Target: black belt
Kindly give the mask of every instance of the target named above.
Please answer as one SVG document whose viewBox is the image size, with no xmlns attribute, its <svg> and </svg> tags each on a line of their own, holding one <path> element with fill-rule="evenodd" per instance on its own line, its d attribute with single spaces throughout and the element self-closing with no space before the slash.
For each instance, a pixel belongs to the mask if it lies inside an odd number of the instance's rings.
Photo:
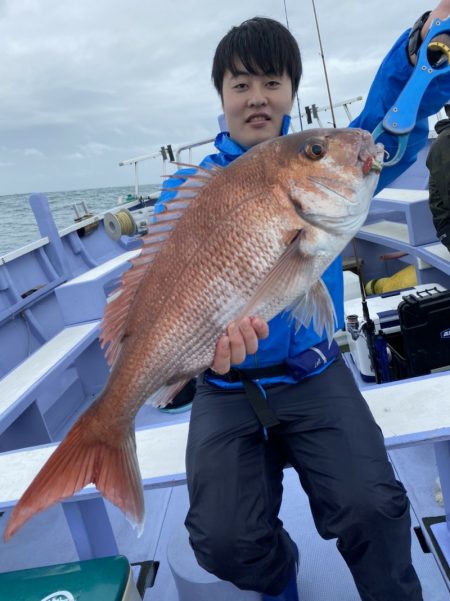
<svg viewBox="0 0 450 601">
<path fill-rule="evenodd" d="M 288 367 L 286 363 L 274 365 L 261 368 L 245 369 L 241 369 L 231 368 L 229 372 L 222 375 L 209 370 L 207 373 L 210 378 L 217 379 L 231 383 L 242 382 L 246 395 L 258 419 L 264 428 L 268 428 L 279 424 L 280 423 L 272 409 L 268 403 L 264 391 L 255 380 L 266 378 L 288 375 Z"/>
<path fill-rule="evenodd" d="M 265 367 L 258 368 L 244 369 L 231 368 L 226 374 L 219 374 L 211 370 L 207 370 L 208 377 L 232 383 L 242 382 L 242 377 L 253 380 L 258 380 L 258 379 L 275 377 L 288 375 L 289 372 L 287 363 L 283 362 L 283 363 Z"/>
</svg>

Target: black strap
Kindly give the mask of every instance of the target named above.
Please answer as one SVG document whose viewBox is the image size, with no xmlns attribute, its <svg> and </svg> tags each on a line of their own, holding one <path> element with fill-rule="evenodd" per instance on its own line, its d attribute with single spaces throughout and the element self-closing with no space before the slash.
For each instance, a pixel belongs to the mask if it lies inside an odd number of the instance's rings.
<svg viewBox="0 0 450 601">
<path fill-rule="evenodd" d="M 280 423 L 272 409 L 269 405 L 265 396 L 260 386 L 249 377 L 246 372 L 250 370 L 243 370 L 240 373 L 240 378 L 244 387 L 247 397 L 258 419 L 263 427 L 268 428 L 279 424 Z"/>
<path fill-rule="evenodd" d="M 263 427 L 269 428 L 280 423 L 275 414 L 269 405 L 263 391 L 255 381 L 262 378 L 267 378 L 283 376 L 288 374 L 288 367 L 286 363 L 278 364 L 259 368 L 243 369 L 231 368 L 230 371 L 222 375 L 208 370 L 207 374 L 212 380 L 217 379 L 232 383 L 242 382 L 247 397 L 258 419 Z"/>
</svg>

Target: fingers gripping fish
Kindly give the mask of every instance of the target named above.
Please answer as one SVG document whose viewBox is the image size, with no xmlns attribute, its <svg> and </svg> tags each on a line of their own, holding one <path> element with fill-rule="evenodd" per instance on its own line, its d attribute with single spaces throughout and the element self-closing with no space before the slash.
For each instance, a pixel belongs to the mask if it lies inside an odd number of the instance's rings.
<svg viewBox="0 0 450 601">
<path fill-rule="evenodd" d="M 377 181 L 383 153 L 382 146 L 374 144 L 369 133 L 354 129 L 339 130 L 311 130 L 267 141 L 253 148 L 226 168 L 199 169 L 177 188 L 177 196 L 158 217 L 143 240 L 142 251 L 122 278 L 121 288 L 105 311 L 101 337 L 111 369 L 109 380 L 100 395 L 75 424 L 25 492 L 13 511 L 4 535 L 7 540 L 34 514 L 73 494 L 90 483 L 94 483 L 103 496 L 119 507 L 141 532 L 144 519 L 144 502 L 134 434 L 134 417 L 149 396 L 157 407 L 168 404 L 185 382 L 212 365 L 216 343 L 230 321 L 244 316 L 257 314 L 268 320 L 287 308 L 299 327 L 313 322 L 316 331 L 331 340 L 335 329 L 334 307 L 321 275 L 364 222 Z"/>
</svg>

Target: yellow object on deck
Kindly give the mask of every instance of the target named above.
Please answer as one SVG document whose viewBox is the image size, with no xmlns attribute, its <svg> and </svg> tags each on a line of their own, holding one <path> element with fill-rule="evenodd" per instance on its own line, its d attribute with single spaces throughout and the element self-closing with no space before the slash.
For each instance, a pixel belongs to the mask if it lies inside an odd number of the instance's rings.
<svg viewBox="0 0 450 601">
<path fill-rule="evenodd" d="M 387 292 L 401 289 L 417 285 L 417 274 L 414 265 L 410 265 L 392 275 L 393 276 L 372 280 L 370 280 L 365 286 L 366 294 L 381 294 Z"/>
</svg>

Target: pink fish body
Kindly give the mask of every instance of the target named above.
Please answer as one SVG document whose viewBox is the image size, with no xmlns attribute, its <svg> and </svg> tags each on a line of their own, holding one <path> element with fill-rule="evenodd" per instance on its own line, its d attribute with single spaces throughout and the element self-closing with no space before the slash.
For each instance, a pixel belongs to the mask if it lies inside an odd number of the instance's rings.
<svg viewBox="0 0 450 601">
<path fill-rule="evenodd" d="M 364 223 L 378 178 L 383 153 L 382 146 L 374 144 L 369 133 L 354 129 L 339 130 L 311 130 L 274 139 L 254 147 L 226 168 L 200 169 L 180 186 L 176 199 L 167 203 L 166 208 L 144 238 L 141 254 L 122 278 L 121 288 L 107 307 L 102 327 L 102 339 L 112 370 L 105 388 L 89 409 L 82 415 L 27 489 L 13 511 L 4 534 L 5 541 L 33 515 L 93 482 L 102 494 L 121 509 L 139 530 L 143 528 L 144 506 L 141 480 L 135 449 L 134 419 L 138 410 L 149 397 L 157 407 L 168 404 L 185 382 L 212 365 L 216 344 L 229 322 L 247 315 L 258 315 L 268 320 L 287 307 L 299 326 L 312 322 L 316 330 L 332 338 L 335 326 L 334 308 L 329 293 L 319 277 Z"/>
</svg>

